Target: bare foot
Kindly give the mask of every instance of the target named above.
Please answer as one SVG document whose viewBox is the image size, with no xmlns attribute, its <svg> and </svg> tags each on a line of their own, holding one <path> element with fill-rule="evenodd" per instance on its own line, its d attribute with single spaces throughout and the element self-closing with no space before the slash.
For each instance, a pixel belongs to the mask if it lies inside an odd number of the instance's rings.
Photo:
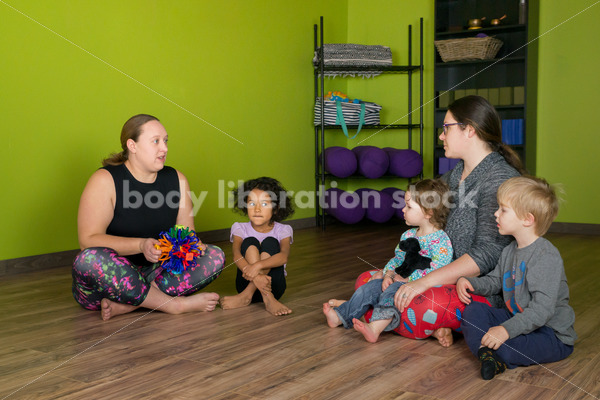
<svg viewBox="0 0 600 400">
<path fill-rule="evenodd" d="M 217 293 L 211 292 L 204 293 L 199 293 L 191 296 L 185 297 L 179 297 L 175 300 L 180 300 L 184 301 L 184 306 L 182 311 L 185 312 L 196 311 L 209 312 L 214 310 L 219 302 L 220 297 Z"/>
<path fill-rule="evenodd" d="M 433 332 L 431 336 L 435 337 L 443 347 L 450 347 L 453 343 L 453 339 L 452 332 L 450 328 L 439 328 Z"/>
<path fill-rule="evenodd" d="M 136 306 L 114 302 L 106 298 L 101 300 L 101 316 L 104 321 L 106 321 L 115 316 L 131 312 L 139 307 Z"/>
<path fill-rule="evenodd" d="M 346 302 L 346 300 L 329 299 L 328 304 L 332 307 L 338 307 L 342 304 Z"/>
<path fill-rule="evenodd" d="M 251 298 L 241 293 L 233 296 L 226 296 L 221 299 L 220 304 L 223 309 L 232 309 L 244 307 L 249 305 L 251 301 Z"/>
<path fill-rule="evenodd" d="M 264 295 L 263 293 L 263 301 L 265 305 L 266 310 L 270 313 L 275 316 L 279 316 L 286 315 L 292 313 L 292 310 L 275 299 L 272 294 Z"/>
<path fill-rule="evenodd" d="M 331 305 L 331 300 L 327 303 L 323 303 L 323 312 L 327 320 L 327 323 L 329 327 L 334 328 L 340 325 L 341 323 L 339 317 Z"/>
<path fill-rule="evenodd" d="M 232 296 L 226 296 L 221 299 L 221 308 L 224 310 L 231 310 L 237 308 L 245 307 L 251 303 L 252 299 L 242 293 Z"/>
<path fill-rule="evenodd" d="M 362 334 L 368 342 L 372 343 L 376 343 L 380 334 L 380 333 L 373 330 L 371 324 L 366 324 L 359 320 L 355 318 L 353 319 L 354 329 Z"/>
</svg>

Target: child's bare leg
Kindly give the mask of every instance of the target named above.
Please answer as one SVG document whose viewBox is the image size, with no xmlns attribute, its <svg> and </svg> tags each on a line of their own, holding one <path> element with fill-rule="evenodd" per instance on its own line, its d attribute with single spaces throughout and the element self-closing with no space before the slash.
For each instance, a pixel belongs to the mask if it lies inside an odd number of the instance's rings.
<svg viewBox="0 0 600 400">
<path fill-rule="evenodd" d="M 221 299 L 220 304 L 223 309 L 232 309 L 244 307 L 249 305 L 256 290 L 257 290 L 257 286 L 253 282 L 249 282 L 245 289 L 240 293 L 236 295 L 232 296 L 226 296 Z M 244 258 L 250 265 L 258 261 L 260 256 L 257 248 L 251 245 L 246 251 Z"/>
<path fill-rule="evenodd" d="M 348 300 L 330 299 L 328 302 L 328 304 L 332 307 L 338 307 L 342 304 L 346 302 Z M 376 271 L 378 272 L 374 273 L 370 280 L 378 279 L 382 279 L 383 277 L 383 273 L 380 271 Z"/>
<path fill-rule="evenodd" d="M 431 336 L 435 337 L 443 347 L 450 347 L 453 343 L 453 339 L 452 332 L 450 328 L 439 328 L 433 332 Z"/>
<path fill-rule="evenodd" d="M 292 310 L 277 300 L 273 295 L 271 291 L 270 284 L 268 290 L 260 290 L 266 310 L 270 313 L 275 316 L 279 316 L 286 315 L 292 313 Z M 260 254 L 261 260 L 268 259 L 271 255 L 265 252 Z M 269 270 L 263 270 L 264 274 L 268 274 Z M 269 284 L 270 282 L 270 276 L 269 278 Z"/>
<path fill-rule="evenodd" d="M 330 302 L 326 303 L 323 304 L 323 312 L 326 318 L 328 326 L 332 328 L 334 328 L 342 324 L 339 318 L 339 317 L 332 306 L 330 305 L 331 299 Z"/>
<path fill-rule="evenodd" d="M 233 309 L 248 306 L 251 302 L 254 293 L 257 289 L 256 285 L 251 281 L 246 288 L 240 293 L 236 295 L 232 296 L 226 296 L 221 299 L 220 304 L 223 309 Z"/>
<path fill-rule="evenodd" d="M 261 293 L 264 292 L 271 292 L 271 282 L 272 278 L 269 276 L 265 274 L 259 274 L 252 282 Z"/>
<path fill-rule="evenodd" d="M 271 277 L 260 273 L 251 283 L 250 281 L 248 285 L 242 292 L 237 295 L 224 297 L 220 302 L 223 309 L 233 309 L 248 306 L 251 302 L 255 291 L 258 290 L 262 293 L 265 292 L 271 292 Z"/>
<path fill-rule="evenodd" d="M 260 290 L 266 310 L 273 315 L 278 316 L 286 315 L 292 313 L 292 310 L 277 300 L 273 295 L 271 291 L 269 286 L 268 290 Z M 271 278 L 267 276 L 269 279 Z"/>
<path fill-rule="evenodd" d="M 354 329 L 362 334 L 368 342 L 375 343 L 380 335 L 393 319 L 389 319 L 373 321 L 367 324 L 355 318 L 353 320 Z"/>
</svg>

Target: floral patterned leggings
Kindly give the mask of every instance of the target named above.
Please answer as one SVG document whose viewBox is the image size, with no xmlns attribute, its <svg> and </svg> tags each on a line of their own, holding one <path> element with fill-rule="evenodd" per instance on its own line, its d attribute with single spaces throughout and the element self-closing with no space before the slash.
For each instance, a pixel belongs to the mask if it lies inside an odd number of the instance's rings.
<svg viewBox="0 0 600 400">
<path fill-rule="evenodd" d="M 205 287 L 217 277 L 222 271 L 225 258 L 224 253 L 219 247 L 212 245 L 207 245 L 206 254 L 198 258 L 196 266 L 180 274 L 174 274 L 161 268 L 159 264 L 153 264 L 141 267 L 134 266 L 127 258 L 119 256 L 113 249 L 101 247 L 88 248 L 80 252 L 75 259 L 72 272 L 73 281 L 72 292 L 76 301 L 85 308 L 91 310 L 100 310 L 101 299 L 105 298 L 118 303 L 138 306 L 144 301 L 150 289 L 153 280 L 161 291 L 171 296 L 190 295 Z"/>
</svg>

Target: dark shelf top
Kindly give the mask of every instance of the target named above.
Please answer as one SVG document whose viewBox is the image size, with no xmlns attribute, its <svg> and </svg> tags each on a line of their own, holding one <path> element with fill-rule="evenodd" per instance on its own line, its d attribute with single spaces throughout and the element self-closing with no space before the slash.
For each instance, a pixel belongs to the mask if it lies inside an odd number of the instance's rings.
<svg viewBox="0 0 600 400">
<path fill-rule="evenodd" d="M 519 104 L 521 105 L 494 105 L 495 110 L 513 110 L 524 109 L 525 105 L 523 104 Z M 439 108 L 435 108 L 435 112 L 446 112 L 448 108 L 444 108 L 438 107 Z"/>
<path fill-rule="evenodd" d="M 463 65 L 489 64 L 498 63 L 523 62 L 525 62 L 525 56 L 516 56 L 514 57 L 510 57 L 498 58 L 483 60 L 460 61 L 442 62 L 436 62 L 435 67 L 449 67 Z"/>
<path fill-rule="evenodd" d="M 344 66 L 324 66 L 324 72 L 346 72 L 350 73 L 369 72 L 396 73 L 407 73 L 411 71 L 418 71 L 421 69 L 421 65 L 414 65 L 410 66 L 406 65 L 392 65 L 388 66 L 372 66 L 366 67 Z M 320 72 L 320 68 L 318 66 L 314 66 L 315 72 Z"/>
<path fill-rule="evenodd" d="M 490 26 L 472 30 L 466 29 L 451 31 L 436 32 L 435 35 L 436 39 L 443 39 L 449 36 L 461 36 L 470 35 L 474 36 L 479 33 L 483 33 L 491 35 L 501 33 L 507 32 L 526 31 L 526 25 L 522 24 L 517 24 L 515 25 L 510 25 Z"/>
<path fill-rule="evenodd" d="M 519 109 L 523 109 L 525 108 L 525 104 L 520 104 L 516 105 L 498 105 L 493 107 L 497 109 L 495 110 L 504 110 Z"/>
<path fill-rule="evenodd" d="M 410 129 L 408 128 L 416 129 L 420 129 L 420 124 L 380 124 L 376 125 L 363 125 L 361 129 L 380 129 L 382 130 L 386 128 L 397 129 Z M 325 125 L 325 129 L 329 130 L 330 129 L 342 129 L 341 125 Z M 358 125 L 347 125 L 347 128 L 356 129 L 358 128 Z M 315 125 L 315 128 L 320 128 L 320 125 Z"/>
</svg>

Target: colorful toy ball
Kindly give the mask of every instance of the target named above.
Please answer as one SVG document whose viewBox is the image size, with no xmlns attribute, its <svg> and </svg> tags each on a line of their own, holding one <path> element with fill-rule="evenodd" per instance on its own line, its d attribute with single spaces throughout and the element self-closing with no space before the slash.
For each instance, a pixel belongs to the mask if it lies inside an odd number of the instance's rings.
<svg viewBox="0 0 600 400">
<path fill-rule="evenodd" d="M 176 225 L 167 232 L 161 232 L 158 240 L 160 244 L 154 246 L 162 251 L 159 261 L 163 269 L 173 272 L 175 274 L 179 274 L 188 269 L 196 266 L 196 258 L 205 255 L 206 247 L 198 238 L 194 230 L 184 226 Z"/>
</svg>

